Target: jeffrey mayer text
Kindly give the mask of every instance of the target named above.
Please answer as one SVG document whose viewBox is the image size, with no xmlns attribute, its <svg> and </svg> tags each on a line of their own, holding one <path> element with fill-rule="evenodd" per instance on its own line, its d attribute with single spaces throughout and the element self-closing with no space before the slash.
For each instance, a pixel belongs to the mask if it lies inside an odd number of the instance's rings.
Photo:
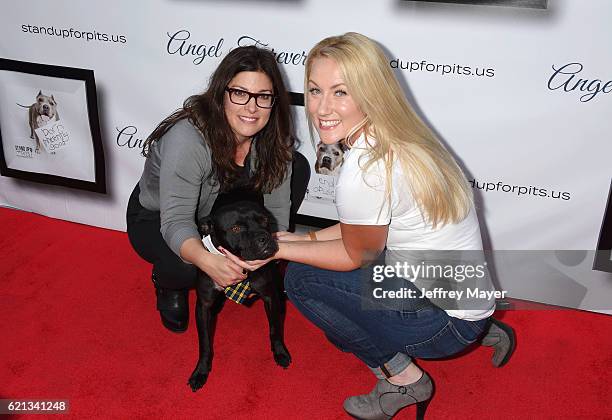
<svg viewBox="0 0 612 420">
<path fill-rule="evenodd" d="M 507 291 L 483 290 L 476 288 L 467 288 L 464 290 L 446 290 L 439 287 L 430 290 L 424 288 L 420 289 L 421 293 L 419 295 L 416 290 L 407 288 L 402 288 L 398 290 L 384 290 L 381 288 L 375 288 L 373 291 L 374 298 L 381 299 L 389 298 L 393 299 L 414 298 L 443 299 L 450 299 L 461 300 L 464 296 L 464 292 L 466 298 L 487 299 L 485 300 L 498 299 L 502 299 L 506 297 Z"/>
</svg>

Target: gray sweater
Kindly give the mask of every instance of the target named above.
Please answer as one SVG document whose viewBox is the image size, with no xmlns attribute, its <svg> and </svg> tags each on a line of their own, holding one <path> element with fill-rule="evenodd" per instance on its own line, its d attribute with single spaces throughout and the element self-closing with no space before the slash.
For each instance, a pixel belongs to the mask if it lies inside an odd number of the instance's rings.
<svg viewBox="0 0 612 420">
<path fill-rule="evenodd" d="M 150 156 L 146 159 L 143 173 L 139 182 L 140 191 L 139 200 L 142 206 L 148 210 L 160 212 L 161 222 L 161 234 L 171 250 L 180 257 L 180 248 L 184 241 L 190 238 L 200 238 L 195 220 L 209 215 L 219 191 L 219 183 L 213 179 L 213 186 L 208 178 L 212 167 L 211 151 L 199 131 L 186 119 L 178 122 L 158 141 L 151 143 Z M 282 184 L 269 194 L 264 194 L 264 205 L 276 219 L 278 230 L 287 230 L 289 222 L 291 165 L 289 163 L 286 177 Z M 257 159 L 253 140 L 250 151 L 251 172 L 255 171 Z"/>
</svg>

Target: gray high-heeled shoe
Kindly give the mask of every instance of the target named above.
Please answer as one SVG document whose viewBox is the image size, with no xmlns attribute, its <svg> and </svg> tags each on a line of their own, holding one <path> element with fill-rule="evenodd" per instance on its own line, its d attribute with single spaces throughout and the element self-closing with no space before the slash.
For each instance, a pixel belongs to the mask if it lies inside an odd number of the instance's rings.
<svg viewBox="0 0 612 420">
<path fill-rule="evenodd" d="M 428 405 L 431 400 L 433 393 L 433 384 L 429 376 L 424 371 L 422 377 L 414 383 L 401 386 L 394 385 L 384 379 L 379 380 L 372 391 L 368 394 L 349 397 L 344 402 L 344 408 L 346 412 L 357 419 L 368 420 L 389 420 L 401 409 L 413 404 L 417 404 L 417 420 L 422 420 Z"/>
<path fill-rule="evenodd" d="M 508 325 L 494 318 L 492 318 L 487 332 L 481 341 L 482 345 L 494 348 L 494 354 L 492 358 L 492 362 L 495 367 L 502 367 L 507 363 L 515 349 L 516 343 L 516 338 L 513 329 Z"/>
</svg>

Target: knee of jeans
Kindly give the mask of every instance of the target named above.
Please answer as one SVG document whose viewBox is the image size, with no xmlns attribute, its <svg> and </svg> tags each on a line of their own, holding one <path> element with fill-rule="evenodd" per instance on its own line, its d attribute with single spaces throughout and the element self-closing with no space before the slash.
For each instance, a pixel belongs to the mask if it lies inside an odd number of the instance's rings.
<svg viewBox="0 0 612 420">
<path fill-rule="evenodd" d="M 300 276 L 299 272 L 301 271 L 300 268 L 301 264 L 290 262 L 287 266 L 284 279 L 284 284 L 285 290 L 288 294 L 292 293 L 298 285 L 298 280 Z"/>
<path fill-rule="evenodd" d="M 288 264 L 285 275 L 284 282 L 285 290 L 290 298 L 297 295 L 304 296 L 307 294 L 307 290 L 305 286 L 308 281 L 312 276 L 312 267 L 304 264 L 292 262 Z"/>
</svg>

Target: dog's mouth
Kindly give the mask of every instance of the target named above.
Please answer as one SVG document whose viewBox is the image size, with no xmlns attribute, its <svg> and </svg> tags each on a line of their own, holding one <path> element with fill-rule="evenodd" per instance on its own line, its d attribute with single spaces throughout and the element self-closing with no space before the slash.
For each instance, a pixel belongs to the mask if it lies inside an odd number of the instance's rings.
<svg viewBox="0 0 612 420">
<path fill-rule="evenodd" d="M 278 244 L 272 239 L 264 241 L 255 241 L 249 248 L 251 249 L 242 250 L 241 257 L 245 260 L 263 260 L 272 257 L 278 250 Z"/>
<path fill-rule="evenodd" d="M 323 157 L 321 161 L 321 167 L 326 168 L 331 170 L 332 161 L 331 158 L 326 156 L 327 157 Z"/>
<path fill-rule="evenodd" d="M 262 251 L 262 258 L 259 259 L 266 259 L 271 257 L 278 252 L 279 248 L 277 243 L 276 242 L 272 240 Z"/>
</svg>

